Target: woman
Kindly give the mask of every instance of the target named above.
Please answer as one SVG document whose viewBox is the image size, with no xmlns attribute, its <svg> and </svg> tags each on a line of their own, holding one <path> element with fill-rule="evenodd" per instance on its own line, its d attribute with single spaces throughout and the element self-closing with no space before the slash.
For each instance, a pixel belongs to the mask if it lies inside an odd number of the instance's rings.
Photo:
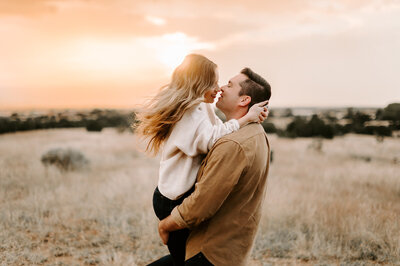
<svg viewBox="0 0 400 266">
<path fill-rule="evenodd" d="M 183 62 L 174 70 L 170 84 L 162 88 L 146 108 L 139 115 L 139 125 L 136 131 L 141 135 L 149 138 L 149 142 L 146 150 L 158 154 L 162 146 L 158 185 L 154 192 L 153 199 L 153 209 L 160 220 L 168 216 L 174 207 L 180 204 L 193 190 L 200 164 L 205 155 L 217 140 L 221 137 L 237 130 L 242 126 L 250 122 L 262 122 L 267 115 L 266 110 L 263 106 L 266 102 L 254 105 L 245 116 L 238 120 L 233 119 L 224 123 L 216 116 L 211 104 L 219 91 L 217 65 L 202 55 L 192 54 L 186 56 Z M 184 265 L 186 240 L 190 232 L 186 229 L 171 233 L 167 245 L 175 265 Z"/>
</svg>

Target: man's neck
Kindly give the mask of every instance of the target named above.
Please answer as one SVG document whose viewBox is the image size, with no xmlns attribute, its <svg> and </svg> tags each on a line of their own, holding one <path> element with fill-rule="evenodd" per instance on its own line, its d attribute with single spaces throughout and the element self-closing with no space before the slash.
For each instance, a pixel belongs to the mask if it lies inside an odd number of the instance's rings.
<svg viewBox="0 0 400 266">
<path fill-rule="evenodd" d="M 224 113 L 226 117 L 227 120 L 235 119 L 239 119 L 246 115 L 247 113 L 247 108 L 242 108 L 244 109 L 239 109 L 234 111 L 230 113 Z"/>
</svg>

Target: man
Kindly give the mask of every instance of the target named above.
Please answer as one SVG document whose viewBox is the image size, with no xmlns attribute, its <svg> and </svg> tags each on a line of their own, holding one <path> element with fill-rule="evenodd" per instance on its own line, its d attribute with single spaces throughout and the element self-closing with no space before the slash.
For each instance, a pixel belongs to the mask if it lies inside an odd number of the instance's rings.
<svg viewBox="0 0 400 266">
<path fill-rule="evenodd" d="M 268 140 L 261 125 L 257 123 L 251 123 L 217 141 L 204 160 L 198 173 L 194 192 L 172 211 L 171 215 L 159 222 L 159 233 L 165 245 L 168 240 L 169 232 L 185 228 L 190 228 L 191 232 L 186 245 L 186 260 L 185 265 L 245 265 L 252 247 L 261 215 L 261 208 L 266 188 L 270 152 Z M 254 103 L 269 100 L 271 93 L 270 85 L 261 77 L 246 67 L 226 85 L 221 88 L 222 92 L 216 106 L 223 112 L 228 120 L 242 118 Z"/>
</svg>

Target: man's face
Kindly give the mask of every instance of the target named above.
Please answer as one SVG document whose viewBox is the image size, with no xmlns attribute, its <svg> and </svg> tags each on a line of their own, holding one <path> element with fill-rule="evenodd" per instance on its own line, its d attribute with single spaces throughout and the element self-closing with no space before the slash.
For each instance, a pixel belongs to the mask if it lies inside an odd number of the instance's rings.
<svg viewBox="0 0 400 266">
<path fill-rule="evenodd" d="M 220 110 L 224 112 L 227 111 L 231 111 L 235 109 L 239 104 L 242 97 L 238 95 L 241 89 L 240 83 L 246 80 L 247 76 L 243 74 L 240 73 L 234 77 L 229 80 L 228 84 L 224 85 L 221 89 L 221 95 L 216 105 Z"/>
</svg>

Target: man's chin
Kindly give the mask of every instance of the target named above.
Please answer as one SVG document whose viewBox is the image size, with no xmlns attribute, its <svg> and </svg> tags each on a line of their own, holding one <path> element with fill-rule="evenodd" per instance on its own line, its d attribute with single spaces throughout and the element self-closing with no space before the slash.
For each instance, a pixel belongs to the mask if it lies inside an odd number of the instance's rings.
<svg viewBox="0 0 400 266">
<path fill-rule="evenodd" d="M 219 109 L 221 109 L 221 103 L 219 99 L 216 103 L 216 107 Z"/>
</svg>

